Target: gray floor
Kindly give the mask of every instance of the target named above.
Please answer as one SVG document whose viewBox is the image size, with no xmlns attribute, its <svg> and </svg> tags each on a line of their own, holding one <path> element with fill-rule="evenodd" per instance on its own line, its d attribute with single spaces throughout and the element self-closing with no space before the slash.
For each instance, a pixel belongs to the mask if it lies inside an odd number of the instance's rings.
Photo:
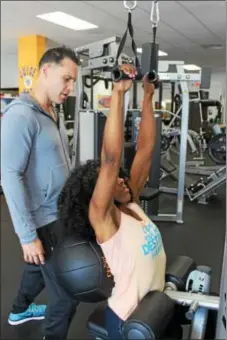
<svg viewBox="0 0 227 340">
<path fill-rule="evenodd" d="M 185 201 L 185 223 L 181 225 L 166 223 L 158 223 L 163 239 L 169 263 L 179 255 L 187 255 L 193 257 L 198 264 L 203 264 L 211 266 L 213 273 L 212 292 L 219 292 L 219 290 L 226 221 L 226 188 L 221 188 L 217 198 L 206 206 L 199 205 Z M 13 230 L 6 204 L 3 196 L 1 196 L 1 340 L 19 339 L 30 340 L 41 339 L 41 332 L 42 322 L 32 322 L 20 326 L 12 327 L 7 324 L 7 317 L 11 306 L 12 300 L 18 288 L 23 267 L 23 262 L 19 244 Z M 94 305 L 84 304 L 78 308 L 78 312 L 74 320 L 70 329 L 68 339 L 89 339 L 86 329 L 86 321 L 89 315 L 95 307 Z M 164 210 L 174 211 L 175 202 L 172 196 L 161 197 L 161 205 Z M 47 303 L 47 297 L 44 291 L 37 299 L 37 303 Z"/>
</svg>

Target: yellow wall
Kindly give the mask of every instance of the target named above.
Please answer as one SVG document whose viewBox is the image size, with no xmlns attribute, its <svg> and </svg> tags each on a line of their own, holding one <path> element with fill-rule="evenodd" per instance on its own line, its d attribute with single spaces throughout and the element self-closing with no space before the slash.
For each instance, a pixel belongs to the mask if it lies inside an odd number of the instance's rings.
<svg viewBox="0 0 227 340">
<path fill-rule="evenodd" d="M 47 47 L 47 39 L 44 37 L 36 35 L 29 35 L 31 36 L 26 36 L 18 38 L 18 57 L 19 79 L 19 92 L 30 92 L 33 87 L 38 75 L 38 64 L 40 59 L 45 52 Z"/>
</svg>

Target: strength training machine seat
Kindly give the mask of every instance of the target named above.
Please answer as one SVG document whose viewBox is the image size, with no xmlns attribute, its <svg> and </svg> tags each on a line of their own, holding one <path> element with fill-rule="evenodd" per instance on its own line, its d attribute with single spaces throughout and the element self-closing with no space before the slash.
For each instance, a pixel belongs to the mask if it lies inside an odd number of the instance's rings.
<svg viewBox="0 0 227 340">
<path fill-rule="evenodd" d="M 132 339 L 143 340 L 141 339 L 152 340 L 161 337 L 164 333 L 167 327 L 173 316 L 175 303 L 170 297 L 163 292 L 157 291 L 151 291 L 144 297 L 137 307 L 133 312 L 123 324 L 122 329 L 123 338 L 128 340 Z M 92 314 L 89 318 L 88 323 L 88 328 L 90 333 L 95 339 L 104 340 L 108 339 L 108 334 L 105 328 L 105 306 L 99 306 Z"/>
<path fill-rule="evenodd" d="M 175 301 L 168 296 L 165 292 L 165 290 L 184 290 L 188 276 L 196 268 L 196 264 L 192 259 L 185 256 L 179 256 L 169 267 L 166 272 L 166 283 L 164 292 L 156 291 L 151 291 L 142 299 L 137 307 L 123 324 L 122 329 L 123 338 L 127 340 L 137 339 L 138 340 L 153 340 L 162 338 L 170 324 L 174 314 L 175 308 Z M 99 340 L 108 340 L 108 334 L 105 328 L 105 311 L 106 305 L 101 305 L 93 311 L 88 320 L 87 325 L 89 332 L 94 339 Z"/>
<path fill-rule="evenodd" d="M 150 187 L 145 187 L 142 191 L 140 195 L 140 200 L 143 201 L 149 201 L 153 199 L 157 196 L 158 196 L 160 192 L 159 189 L 149 188 Z"/>
</svg>

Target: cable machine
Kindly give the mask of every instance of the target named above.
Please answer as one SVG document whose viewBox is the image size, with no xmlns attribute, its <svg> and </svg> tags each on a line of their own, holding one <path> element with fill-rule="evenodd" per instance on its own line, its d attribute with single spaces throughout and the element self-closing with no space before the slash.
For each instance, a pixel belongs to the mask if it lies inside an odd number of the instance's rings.
<svg viewBox="0 0 227 340">
<path fill-rule="evenodd" d="M 84 52 L 87 57 L 86 65 L 79 67 L 78 78 L 76 88 L 76 99 L 73 149 L 72 162 L 72 166 L 89 158 L 96 157 L 99 146 L 99 141 L 95 140 L 97 137 L 98 126 L 101 126 L 97 120 L 103 115 L 95 110 L 82 110 L 83 76 L 87 75 L 91 75 L 91 79 L 101 75 L 103 79 L 112 80 L 112 70 L 116 62 L 116 56 L 119 49 L 119 45 L 122 40 L 118 37 L 113 37 L 98 42 L 77 48 L 76 51 L 79 56 L 84 56 Z M 159 61 L 157 64 L 157 69 L 160 81 L 170 82 L 171 84 L 178 84 L 181 90 L 182 96 L 181 138 L 179 162 L 179 175 L 177 193 L 177 200 L 176 213 L 172 214 L 158 214 L 150 216 L 153 221 L 170 221 L 179 223 L 183 223 L 183 213 L 186 163 L 187 145 L 188 120 L 189 116 L 189 82 L 201 82 L 201 71 L 199 70 L 195 73 L 191 74 L 185 72 L 183 61 Z M 216 334 L 216 340 L 226 339 L 226 277 L 227 273 L 226 266 L 226 242 L 225 244 L 220 294 L 220 305 L 218 301 L 219 310 Z M 142 69 L 145 68 L 146 72 L 151 71 L 148 65 L 151 59 L 152 49 L 148 42 L 147 48 L 143 48 L 142 59 Z M 130 12 L 136 7 L 136 1 L 124 1 L 125 8 Z M 125 97 L 125 104 L 124 109 L 126 118 L 129 101 L 129 92 Z M 156 33 L 158 20 L 152 23 L 154 38 L 154 44 Z M 154 9 L 158 2 L 154 1 L 152 5 Z M 172 92 L 174 92 L 173 85 L 172 86 Z M 193 337 L 198 339 L 202 337 Z"/>
</svg>

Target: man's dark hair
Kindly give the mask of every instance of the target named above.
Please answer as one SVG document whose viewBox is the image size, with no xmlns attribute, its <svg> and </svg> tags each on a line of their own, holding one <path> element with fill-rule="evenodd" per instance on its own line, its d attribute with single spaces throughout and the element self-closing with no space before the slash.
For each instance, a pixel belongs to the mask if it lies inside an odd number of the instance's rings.
<svg viewBox="0 0 227 340">
<path fill-rule="evenodd" d="M 58 47 L 50 49 L 49 49 L 44 53 L 39 62 L 39 70 L 44 64 L 48 63 L 52 63 L 59 64 L 63 61 L 63 59 L 67 58 L 73 61 L 75 64 L 79 65 L 80 63 L 80 61 L 78 57 L 74 51 L 72 49 L 65 46 L 61 46 L 63 47 Z"/>
<path fill-rule="evenodd" d="M 88 215 L 89 203 L 92 197 L 93 191 L 94 191 L 98 176 L 98 169 L 100 168 L 101 164 L 100 160 L 89 160 L 83 165 L 76 166 L 69 177 L 64 186 L 58 200 L 58 206 L 59 218 L 67 235 L 72 235 L 80 236 L 86 239 L 91 240 L 95 240 L 95 234 L 93 229 L 89 221 Z M 128 179 L 128 175 L 126 171 L 122 168 L 120 168 L 119 173 L 119 177 L 123 178 L 126 180 Z M 117 202 L 114 203 L 118 206 Z"/>
</svg>

